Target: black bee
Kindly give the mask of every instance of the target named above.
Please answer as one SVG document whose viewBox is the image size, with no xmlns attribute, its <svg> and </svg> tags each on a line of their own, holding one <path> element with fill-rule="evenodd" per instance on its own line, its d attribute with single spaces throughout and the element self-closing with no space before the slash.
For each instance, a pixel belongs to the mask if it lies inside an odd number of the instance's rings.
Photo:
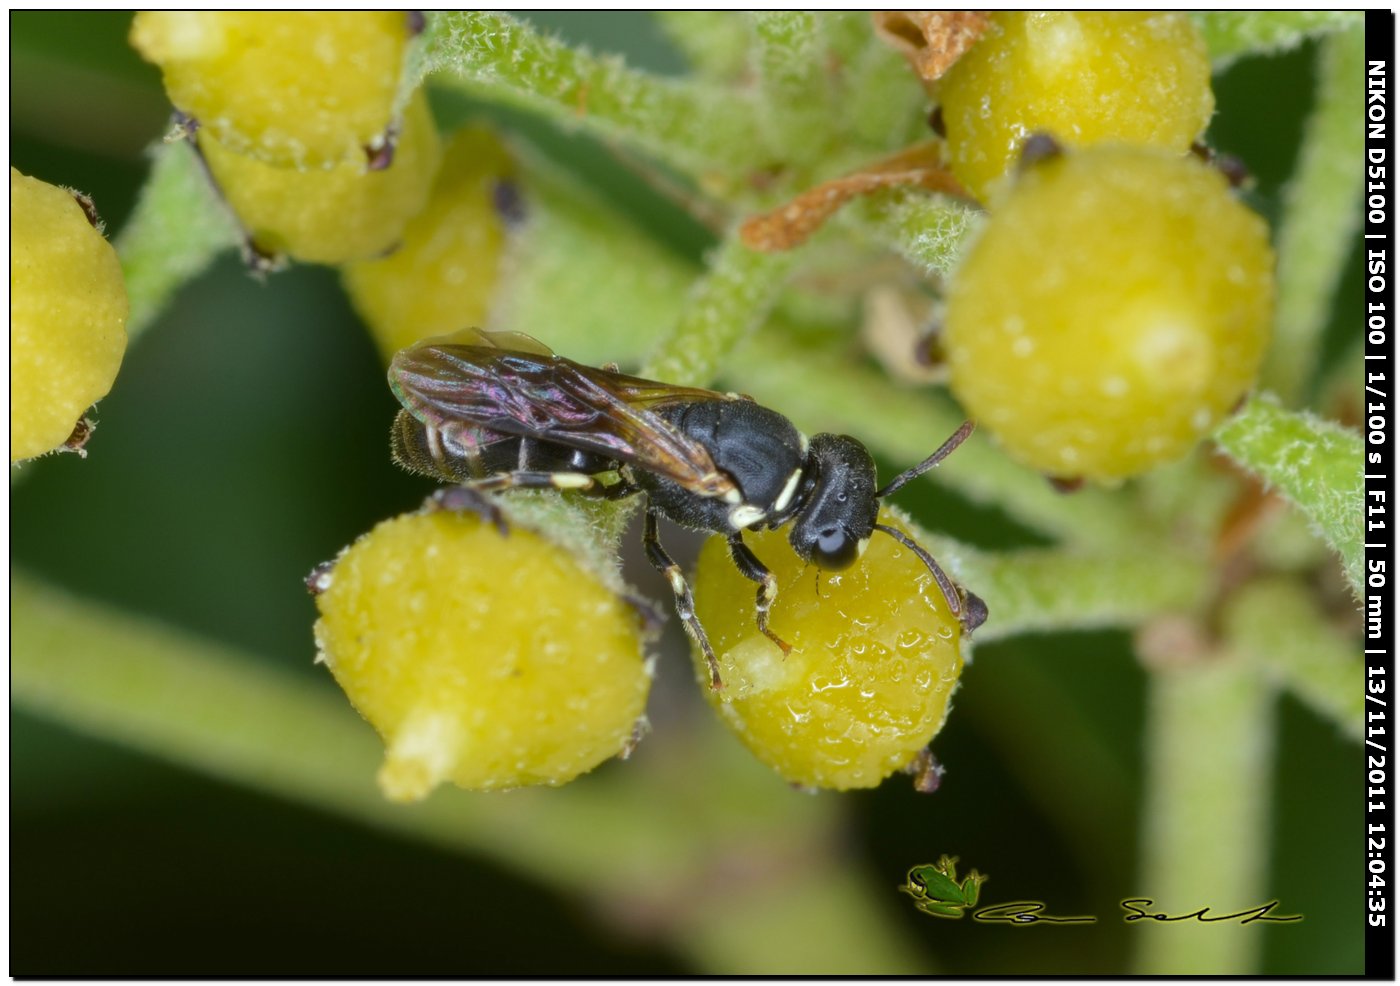
<svg viewBox="0 0 1400 986">
<path fill-rule="evenodd" d="M 471 330 L 409 346 L 393 357 L 388 374 L 391 389 L 402 405 L 391 434 L 394 459 L 408 470 L 461 485 L 470 496 L 514 488 L 551 488 L 610 498 L 646 493 L 644 545 L 650 562 L 669 580 L 681 619 L 708 659 L 712 687 L 721 688 L 717 659 L 697 617 L 686 578 L 658 541 L 657 518 L 662 515 L 681 526 L 725 535 L 734 562 L 744 576 L 757 583 L 757 627 L 786 653 L 791 649 L 767 625 L 778 582 L 744 543 L 741 532 L 750 528 L 775 529 L 791 522 L 790 541 L 798 556 L 825 569 L 846 569 L 860 556 L 874 531 L 881 531 L 913 550 L 929 569 L 967 633 L 987 619 L 986 604 L 948 578 L 929 553 L 897 529 L 877 523 L 879 500 L 939 463 L 971 433 L 973 423 L 967 422 L 930 457 L 877 490 L 875 463 L 863 445 L 847 435 L 818 434 L 809 440 L 788 419 L 745 396 L 670 385 L 623 374 L 613 365 L 598 370 L 558 356 L 528 335 Z"/>
</svg>

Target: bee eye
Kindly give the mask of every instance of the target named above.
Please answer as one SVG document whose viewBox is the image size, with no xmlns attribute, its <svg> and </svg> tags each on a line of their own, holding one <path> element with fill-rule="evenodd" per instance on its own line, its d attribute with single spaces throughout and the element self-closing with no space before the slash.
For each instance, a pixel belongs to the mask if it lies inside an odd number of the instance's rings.
<svg viewBox="0 0 1400 986">
<path fill-rule="evenodd" d="M 838 525 L 821 529 L 816 534 L 816 538 L 811 557 L 820 567 L 828 569 L 844 569 L 853 564 L 857 557 L 858 539 L 854 537 L 843 527 Z"/>
</svg>

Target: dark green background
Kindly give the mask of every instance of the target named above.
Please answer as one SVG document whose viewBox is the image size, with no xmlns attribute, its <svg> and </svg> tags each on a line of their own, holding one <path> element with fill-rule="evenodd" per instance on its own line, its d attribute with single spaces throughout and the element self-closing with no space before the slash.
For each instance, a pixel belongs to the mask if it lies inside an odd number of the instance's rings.
<svg viewBox="0 0 1400 986">
<path fill-rule="evenodd" d="M 12 718 L 11 975 L 424 974 L 655 974 L 690 971 L 662 945 L 627 937 L 597 921 L 574 901 L 480 860 L 462 858 L 156 762 L 16 711 Z M 282 668 L 334 685 L 311 661 L 313 606 L 300 584 L 306 572 L 377 521 L 416 505 L 425 488 L 389 465 L 385 437 L 394 408 L 379 360 L 328 269 L 296 268 L 257 284 L 231 256 L 193 284 L 129 352 L 86 462 L 71 456 L 41 460 L 12 492 L 12 562 L 73 590 L 241 646 Z M 950 769 L 943 791 L 920 798 L 898 779 L 873 792 L 844 796 L 849 846 L 891 891 L 887 915 L 945 971 L 964 974 L 1121 973 L 1129 956 L 1130 931 L 1113 919 L 1118 898 L 1135 893 L 1145 684 L 1121 633 L 1095 633 L 1020 640 L 979 649 L 936 750 Z M 121 228 L 145 173 L 143 150 L 168 124 L 157 72 L 126 47 L 127 13 L 12 13 L 12 164 L 25 173 L 90 192 L 112 232 Z M 1280 708 L 1269 891 L 1306 922 L 1268 929 L 1265 972 L 1331 974 L 1361 971 L 1360 762 L 1355 746 L 1285 697 Z M 1260 181 L 1252 201 L 1271 218 L 1292 163 L 1312 84 L 1312 49 L 1242 63 L 1219 77 L 1213 143 L 1244 158 Z M 1094 929 L 1008 929 L 930 920 L 893 891 L 907 868 L 951 850 L 995 877 L 995 900 L 1050 898 L 1057 913 L 1099 913 Z M 585 140 L 550 136 L 548 126 L 521 124 L 674 250 L 698 255 L 705 236 Z M 539 16 L 562 34 L 658 71 L 678 71 L 682 63 L 643 14 Z M 994 520 L 918 483 L 900 498 L 924 522 L 980 544 L 1005 541 Z M 681 655 L 667 653 L 651 713 L 658 732 L 708 727 Z M 1092 778 L 1056 753 L 1066 723 L 1086 733 L 1098 758 Z"/>
</svg>

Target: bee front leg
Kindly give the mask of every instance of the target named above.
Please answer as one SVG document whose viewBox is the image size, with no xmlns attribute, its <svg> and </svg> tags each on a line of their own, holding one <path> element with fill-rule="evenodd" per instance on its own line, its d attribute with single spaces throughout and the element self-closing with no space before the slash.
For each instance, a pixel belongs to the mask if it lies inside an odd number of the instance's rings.
<svg viewBox="0 0 1400 986">
<path fill-rule="evenodd" d="M 643 543 L 649 561 L 667 580 L 675 596 L 677 613 L 686 629 L 700 646 L 707 660 L 710 676 L 710 686 L 714 691 L 723 688 L 718 662 L 703 627 L 695 614 L 692 594 L 681 569 L 667 553 L 659 541 L 656 513 L 648 507 L 645 516 Z"/>
<path fill-rule="evenodd" d="M 759 630 L 779 647 L 785 656 L 791 652 L 791 646 L 775 634 L 768 626 L 769 613 L 778 591 L 777 579 L 759 560 L 742 540 L 742 535 L 736 532 L 727 538 L 732 559 L 743 576 L 759 584 L 756 605 L 756 617 Z"/>
</svg>

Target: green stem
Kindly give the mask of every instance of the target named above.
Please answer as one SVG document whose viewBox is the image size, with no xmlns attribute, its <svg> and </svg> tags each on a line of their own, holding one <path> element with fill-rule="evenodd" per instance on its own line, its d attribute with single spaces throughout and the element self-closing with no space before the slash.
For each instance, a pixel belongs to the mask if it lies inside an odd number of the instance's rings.
<svg viewBox="0 0 1400 986">
<path fill-rule="evenodd" d="M 617 139 L 649 151 L 658 158 L 692 174 L 715 170 L 732 175 L 749 167 L 760 144 L 758 118 L 750 98 L 735 90 L 698 82 L 659 77 L 628 68 L 618 58 L 593 55 L 543 35 L 518 19 L 494 13 L 454 11 L 436 13 L 430 18 L 422 67 L 438 84 L 455 85 L 472 94 L 538 111 L 564 127 L 578 127 L 603 138 Z"/>
<path fill-rule="evenodd" d="M 1360 742 L 1364 731 L 1365 671 L 1357 640 L 1327 622 L 1311 593 L 1291 581 L 1280 579 L 1250 585 L 1240 591 L 1225 614 L 1225 636 L 1230 646 L 1264 673 L 1291 691 L 1318 715 L 1336 724 L 1347 736 Z"/>
<path fill-rule="evenodd" d="M 1272 762 L 1273 696 L 1254 666 L 1232 657 L 1213 655 L 1185 669 L 1165 669 L 1151 676 L 1147 736 L 1147 794 L 1143 812 L 1145 821 L 1139 889 L 1125 897 L 1151 898 L 1150 910 L 1180 915 L 1208 905 L 1216 915 L 1257 907 L 1265 902 L 1269 797 Z M 1131 925 L 1135 941 L 1134 972 L 1144 975 L 1244 975 L 1258 972 L 1261 924 L 1140 921 Z"/>
<path fill-rule="evenodd" d="M 1059 550 L 1033 550 L 983 555 L 934 536 L 926 536 L 921 540 L 958 579 L 985 599 L 993 616 L 976 632 L 975 642 L 980 644 L 1027 633 L 1134 625 L 1163 612 L 1186 612 L 1198 608 L 1211 584 L 1207 567 L 1190 557 L 1131 549 L 1125 554 L 1073 554 Z"/>
<path fill-rule="evenodd" d="M 1205 38 L 1212 63 L 1218 71 L 1239 57 L 1249 54 L 1275 54 L 1297 46 L 1311 36 L 1354 28 L 1363 23 L 1364 15 L 1357 11 L 1333 10 L 1280 10 L 1266 11 L 1220 10 L 1192 14 Z"/>
<path fill-rule="evenodd" d="M 1326 326 L 1332 296 L 1355 240 L 1361 217 L 1363 171 L 1358 165 L 1363 153 L 1364 131 L 1357 123 L 1357 109 L 1364 102 L 1364 33 L 1359 29 L 1333 34 L 1321 43 L 1316 103 L 1307 123 L 1298 168 L 1285 193 L 1284 212 L 1278 235 L 1278 290 L 1275 335 L 1263 376 L 1266 385 L 1292 405 L 1299 401 L 1317 364 L 1319 345 Z"/>
<path fill-rule="evenodd" d="M 150 324 L 183 284 L 203 271 L 219 253 L 238 244 L 239 232 L 231 214 L 221 202 L 190 143 L 182 140 L 155 147 L 151 174 L 144 185 L 134 211 L 115 242 L 122 265 L 131 307 L 126 331 L 133 338 Z"/>
<path fill-rule="evenodd" d="M 794 264 L 794 251 L 767 253 L 751 251 L 732 233 L 711 255 L 707 272 L 694 284 L 678 324 L 653 352 L 640 373 L 644 376 L 686 386 L 706 386 L 716 378 L 731 352 L 764 321 L 775 302 L 785 279 Z"/>
<path fill-rule="evenodd" d="M 1252 397 L 1241 411 L 1223 424 L 1215 433 L 1215 441 L 1230 456 L 1284 496 L 1307 516 L 1313 528 L 1341 557 L 1343 569 L 1354 591 L 1360 596 L 1362 576 L 1363 514 L 1363 459 L 1361 438 L 1353 432 L 1305 413 L 1287 411 L 1270 394 Z"/>
<path fill-rule="evenodd" d="M 880 454 L 898 463 L 913 464 L 923 459 L 962 424 L 963 416 L 948 400 L 930 391 L 902 387 L 847 353 L 804 346 L 775 332 L 757 333 L 726 366 L 725 378 L 730 384 L 780 409 L 810 431 L 850 432 Z M 1010 461 L 983 436 L 975 435 L 928 476 L 934 481 L 952 487 L 977 502 L 993 504 L 1023 522 L 1050 535 L 1109 550 L 1116 546 L 1142 542 L 1142 522 L 1124 497 L 1088 487 L 1071 495 L 1057 493 L 1044 478 Z"/>
<path fill-rule="evenodd" d="M 657 930 L 707 972 L 752 972 L 759 968 L 818 971 L 813 961 L 832 961 L 832 969 L 870 974 L 918 972 L 921 963 L 879 917 L 884 889 L 867 885 L 852 864 L 833 852 L 837 799 L 813 799 L 788 790 L 725 737 L 667 752 L 675 755 L 608 767 L 569 788 L 477 795 L 447 791 L 411 808 L 384 801 L 373 781 L 382 746 L 330 684 L 288 675 L 257 659 L 164 626 L 68 596 L 16 571 L 11 582 L 12 698 L 18 705 L 83 731 L 214 776 L 328 810 L 446 848 L 490 858 L 568 893 L 595 900 L 602 915 L 652 915 Z M 714 877 L 741 871 L 730 858 L 768 863 L 749 882 Z M 819 927 L 822 945 L 815 951 L 809 934 Z M 789 904 L 792 910 L 766 908 L 764 900 Z"/>
</svg>

